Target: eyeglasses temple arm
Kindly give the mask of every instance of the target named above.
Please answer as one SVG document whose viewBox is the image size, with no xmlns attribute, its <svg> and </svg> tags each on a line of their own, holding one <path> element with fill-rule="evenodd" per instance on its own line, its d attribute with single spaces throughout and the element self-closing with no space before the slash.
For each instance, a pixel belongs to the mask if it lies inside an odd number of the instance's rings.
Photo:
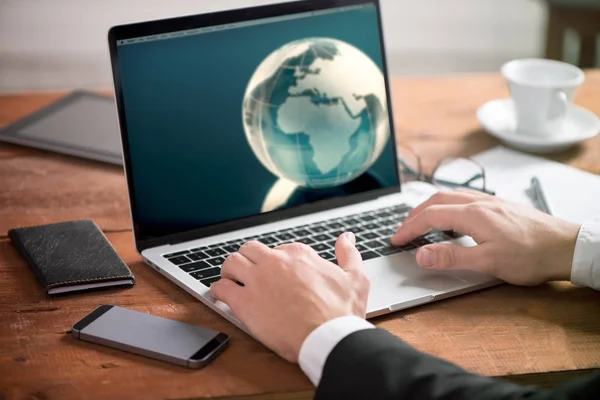
<svg viewBox="0 0 600 400">
<path fill-rule="evenodd" d="M 440 179 L 436 179 L 436 182 L 448 187 L 455 188 L 461 187 L 485 193 L 492 195 L 495 195 L 495 192 L 488 189 L 480 189 L 474 188 L 468 185 L 468 183 L 469 183 L 475 179 L 471 179 L 464 183 L 458 183 L 444 180 Z M 430 176 L 426 176 L 428 182 L 432 182 L 432 177 Z"/>
</svg>

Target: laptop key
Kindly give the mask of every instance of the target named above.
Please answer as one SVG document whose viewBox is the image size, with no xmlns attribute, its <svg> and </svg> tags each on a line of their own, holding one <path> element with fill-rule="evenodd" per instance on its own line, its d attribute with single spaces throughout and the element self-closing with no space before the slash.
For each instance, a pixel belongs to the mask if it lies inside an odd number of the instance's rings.
<svg viewBox="0 0 600 400">
<path fill-rule="evenodd" d="M 343 227 L 343 225 L 342 224 L 338 222 L 333 222 L 335 223 L 331 223 L 324 225 L 329 229 L 333 230 L 335 229 L 339 229 Z"/>
<path fill-rule="evenodd" d="M 369 223 L 361 226 L 367 230 L 375 230 L 380 228 L 381 226 L 379 224 L 375 223 Z"/>
<path fill-rule="evenodd" d="M 265 237 L 259 238 L 258 241 L 266 245 L 269 245 L 277 242 L 279 241 L 275 238 L 271 236 L 267 236 Z"/>
<path fill-rule="evenodd" d="M 314 244 L 316 242 L 310 238 L 306 237 L 304 237 L 302 238 L 296 239 L 296 242 L 302 243 L 308 245 Z"/>
<path fill-rule="evenodd" d="M 185 251 L 181 251 L 167 254 L 163 255 L 163 257 L 168 258 L 183 255 L 189 253 L 189 250 L 183 250 Z"/>
<path fill-rule="evenodd" d="M 375 233 L 373 232 L 365 232 L 367 233 L 362 233 L 361 235 L 364 239 L 368 240 L 372 240 L 377 238 L 379 236 Z"/>
<path fill-rule="evenodd" d="M 197 253 L 192 253 L 187 255 L 186 258 L 187 256 L 190 260 L 195 261 L 203 260 L 209 257 L 208 255 L 203 252 L 195 252 Z"/>
<path fill-rule="evenodd" d="M 330 248 L 335 248 L 336 242 L 336 240 L 334 240 L 326 242 L 326 245 Z"/>
<path fill-rule="evenodd" d="M 361 216 L 360 219 L 361 220 L 365 222 L 371 222 L 375 220 L 377 218 L 371 215 L 363 215 L 365 216 Z"/>
<path fill-rule="evenodd" d="M 355 227 L 350 227 L 345 230 L 348 231 L 352 232 L 356 234 L 357 233 L 363 232 L 366 230 L 363 227 L 359 226 L 353 226 Z"/>
<path fill-rule="evenodd" d="M 376 231 L 376 233 L 382 237 L 386 238 L 390 237 L 395 234 L 396 230 L 387 228 L 388 229 L 384 229 Z"/>
<path fill-rule="evenodd" d="M 361 222 L 355 218 L 351 217 L 344 220 L 344 223 L 347 225 L 357 225 Z"/>
<path fill-rule="evenodd" d="M 305 229 L 301 229 L 293 231 L 292 232 L 293 234 L 297 236 L 295 237 L 303 237 L 308 236 L 312 233 L 311 232 Z"/>
<path fill-rule="evenodd" d="M 179 268 L 186 272 L 191 272 L 205 269 L 213 267 L 211 265 L 204 261 L 197 261 L 199 262 L 187 263 L 189 264 L 180 265 Z"/>
<path fill-rule="evenodd" d="M 175 265 L 179 265 L 191 262 L 192 261 L 188 258 L 184 256 L 176 256 L 178 257 L 173 257 L 168 259 L 169 261 Z"/>
<path fill-rule="evenodd" d="M 288 233 L 282 233 L 284 234 L 276 235 L 275 237 L 280 240 L 283 241 L 289 241 L 294 240 L 295 237 L 292 234 Z"/>
<path fill-rule="evenodd" d="M 328 234 L 336 238 L 337 239 L 341 234 L 345 232 L 344 230 L 336 230 L 328 232 Z"/>
<path fill-rule="evenodd" d="M 332 253 L 328 252 L 320 252 L 319 255 L 320 256 L 325 259 L 327 260 L 331 260 L 335 258 L 335 257 Z"/>
<path fill-rule="evenodd" d="M 223 249 L 228 252 L 231 253 L 237 252 L 241 246 L 241 244 L 239 243 L 237 244 L 233 244 L 224 246 Z"/>
<path fill-rule="evenodd" d="M 211 268 L 199 271 L 193 272 L 190 273 L 191 276 L 198 280 L 200 280 L 220 275 L 221 269 L 221 268 L 216 267 L 218 268 Z"/>
<path fill-rule="evenodd" d="M 392 207 L 391 211 L 395 214 L 399 214 L 406 213 L 412 210 L 413 209 L 409 206 L 405 204 L 400 204 L 400 205 Z"/>
<path fill-rule="evenodd" d="M 329 248 L 325 243 L 317 243 L 310 246 L 315 250 L 315 251 L 320 252 L 330 249 Z"/>
<path fill-rule="evenodd" d="M 310 237 L 317 242 L 323 242 L 331 239 L 331 237 L 329 235 L 325 234 L 320 234 Z"/>
<path fill-rule="evenodd" d="M 213 266 L 218 266 L 222 265 L 225 261 L 225 258 L 223 257 L 218 257 L 214 258 L 207 260 L 208 263 Z"/>
<path fill-rule="evenodd" d="M 380 242 L 376 240 L 372 240 L 374 241 L 371 241 L 363 244 L 367 247 L 371 249 L 377 249 L 382 247 L 386 247 L 386 244 Z"/>
<path fill-rule="evenodd" d="M 401 252 L 403 251 L 403 248 L 399 246 L 388 246 L 386 247 L 377 249 L 377 253 L 378 252 L 384 256 L 385 256 Z"/>
<path fill-rule="evenodd" d="M 215 257 L 223 255 L 227 254 L 225 253 L 227 252 L 220 248 L 213 248 L 205 251 L 205 253 L 211 257 Z"/>
<path fill-rule="evenodd" d="M 368 248 L 361 244 L 357 244 L 355 245 L 356 249 L 360 252 L 363 252 L 369 250 Z"/>
<path fill-rule="evenodd" d="M 394 227 L 398 225 L 399 223 L 399 221 L 391 219 L 384 219 L 379 221 L 379 225 L 383 227 Z"/>
<path fill-rule="evenodd" d="M 381 256 L 373 251 L 366 251 L 360 253 L 363 261 L 365 261 L 376 258 L 380 257 Z"/>
<path fill-rule="evenodd" d="M 317 233 L 322 233 L 327 231 L 327 228 L 321 225 L 317 225 L 315 226 L 309 226 L 309 228 L 312 232 Z"/>
<path fill-rule="evenodd" d="M 401 246 L 399 247 L 401 247 L 403 251 L 409 251 L 417 248 L 416 246 L 411 243 L 408 243 L 408 244 Z"/>
<path fill-rule="evenodd" d="M 411 241 L 412 244 L 418 247 L 419 247 L 433 243 L 427 239 L 423 237 L 418 237 Z"/>
<path fill-rule="evenodd" d="M 199 280 L 201 281 L 199 282 L 209 287 L 215 282 L 216 282 L 222 278 L 220 276 L 216 276 L 206 279 Z"/>
</svg>

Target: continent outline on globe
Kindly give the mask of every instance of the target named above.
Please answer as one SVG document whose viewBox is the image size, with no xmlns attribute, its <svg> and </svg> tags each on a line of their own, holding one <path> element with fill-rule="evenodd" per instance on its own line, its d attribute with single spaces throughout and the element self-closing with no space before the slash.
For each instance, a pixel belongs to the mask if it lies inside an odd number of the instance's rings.
<svg viewBox="0 0 600 400">
<path fill-rule="evenodd" d="M 303 187 L 314 188 L 329 188 L 345 184 L 361 175 L 377 160 L 388 141 L 390 133 L 385 82 L 380 68 L 362 51 L 350 44 L 334 38 L 306 38 L 287 43 L 270 53 L 256 69 L 248 83 L 242 106 L 242 120 L 247 140 L 258 160 L 273 174 Z"/>
</svg>

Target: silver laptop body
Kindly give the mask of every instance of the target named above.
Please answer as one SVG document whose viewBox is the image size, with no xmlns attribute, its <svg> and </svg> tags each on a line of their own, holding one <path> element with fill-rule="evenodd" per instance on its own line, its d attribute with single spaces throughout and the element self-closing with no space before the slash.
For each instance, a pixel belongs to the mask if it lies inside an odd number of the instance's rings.
<svg viewBox="0 0 600 400">
<path fill-rule="evenodd" d="M 436 231 L 400 249 L 391 247 L 387 240 L 409 211 L 436 191 L 426 183 L 410 183 L 400 188 L 391 115 L 378 0 L 312 0 L 112 27 L 109 40 L 136 247 L 147 264 L 240 328 L 245 329 L 226 305 L 210 297 L 209 286 L 218 279 L 221 262 L 246 240 L 257 239 L 272 247 L 282 243 L 300 241 L 314 248 L 323 258 L 335 261 L 332 246 L 340 231 L 354 230 L 364 260 L 364 269 L 371 282 L 367 317 L 373 317 L 498 284 L 492 277 L 466 271 L 438 272 L 421 269 L 415 262 L 415 253 L 421 244 L 444 241 L 471 247 L 475 243 L 468 237 L 453 238 Z M 361 73 L 350 79 L 345 74 L 357 67 Z"/>
</svg>

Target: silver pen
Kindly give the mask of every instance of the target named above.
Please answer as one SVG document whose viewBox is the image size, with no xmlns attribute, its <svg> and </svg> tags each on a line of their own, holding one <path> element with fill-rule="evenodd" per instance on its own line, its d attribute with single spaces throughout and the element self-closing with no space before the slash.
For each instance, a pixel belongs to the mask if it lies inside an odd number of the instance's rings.
<svg viewBox="0 0 600 400">
<path fill-rule="evenodd" d="M 531 182 L 531 187 L 535 197 L 535 200 L 538 204 L 540 210 L 550 215 L 554 215 L 553 214 L 552 208 L 545 193 L 546 193 L 540 181 L 537 177 L 532 177 Z"/>
</svg>

